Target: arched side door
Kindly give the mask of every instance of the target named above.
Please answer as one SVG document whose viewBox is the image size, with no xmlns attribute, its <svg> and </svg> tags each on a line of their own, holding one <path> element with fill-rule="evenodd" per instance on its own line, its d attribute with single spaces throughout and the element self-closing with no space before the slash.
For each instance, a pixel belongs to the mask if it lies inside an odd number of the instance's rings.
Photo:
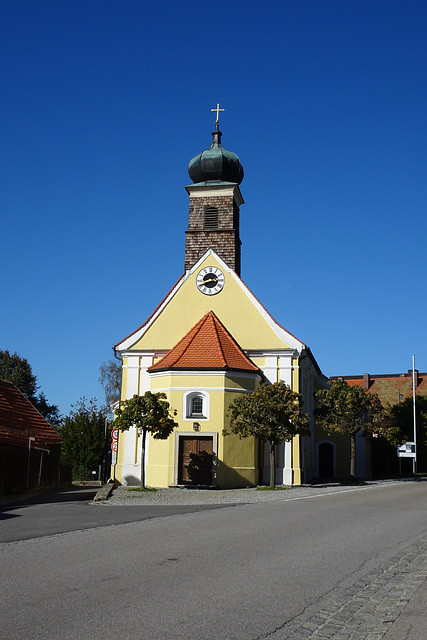
<svg viewBox="0 0 427 640">
<path fill-rule="evenodd" d="M 318 474 L 320 478 L 334 478 L 334 445 L 330 442 L 325 441 L 318 445 L 318 467 L 319 471 Z"/>
</svg>

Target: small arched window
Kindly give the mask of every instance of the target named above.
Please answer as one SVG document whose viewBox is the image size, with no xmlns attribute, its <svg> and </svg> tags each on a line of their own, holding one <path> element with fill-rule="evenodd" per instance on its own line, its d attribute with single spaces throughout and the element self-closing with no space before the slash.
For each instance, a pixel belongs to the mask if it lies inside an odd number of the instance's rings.
<svg viewBox="0 0 427 640">
<path fill-rule="evenodd" d="M 196 418 L 201 419 L 209 419 L 209 396 L 207 393 L 200 391 L 193 391 L 184 393 L 184 407 L 183 407 L 185 418 L 190 419 Z"/>
<path fill-rule="evenodd" d="M 219 215 L 218 208 L 214 206 L 206 206 L 204 210 L 204 230 L 208 231 L 217 230 L 218 228 L 218 221 Z"/>
</svg>

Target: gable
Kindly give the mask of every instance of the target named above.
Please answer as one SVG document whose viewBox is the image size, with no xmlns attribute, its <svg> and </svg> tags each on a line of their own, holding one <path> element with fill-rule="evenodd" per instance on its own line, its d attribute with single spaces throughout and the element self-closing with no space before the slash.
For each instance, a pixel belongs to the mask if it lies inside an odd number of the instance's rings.
<svg viewBox="0 0 427 640">
<path fill-rule="evenodd" d="M 232 270 L 210 249 L 175 285 L 146 323 L 127 338 L 115 346 L 118 351 L 137 350 L 170 350 L 203 316 L 212 311 L 233 337 L 242 349 L 252 351 L 278 349 L 293 349 L 300 352 L 305 345 L 280 326 L 268 313 L 233 270 Z M 215 295 L 204 295 L 197 286 L 197 274 L 206 267 L 213 267 L 220 270 L 224 276 L 223 288 Z"/>
</svg>

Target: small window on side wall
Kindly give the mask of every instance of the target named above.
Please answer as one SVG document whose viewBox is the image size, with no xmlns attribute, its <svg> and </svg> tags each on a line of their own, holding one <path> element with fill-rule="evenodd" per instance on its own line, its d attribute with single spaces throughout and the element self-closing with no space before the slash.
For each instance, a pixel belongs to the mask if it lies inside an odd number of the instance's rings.
<svg viewBox="0 0 427 640">
<path fill-rule="evenodd" d="M 209 419 L 209 407 L 208 394 L 200 391 L 196 391 L 194 392 L 187 392 L 184 396 L 184 405 L 185 417 L 188 419 L 196 418 Z"/>
</svg>

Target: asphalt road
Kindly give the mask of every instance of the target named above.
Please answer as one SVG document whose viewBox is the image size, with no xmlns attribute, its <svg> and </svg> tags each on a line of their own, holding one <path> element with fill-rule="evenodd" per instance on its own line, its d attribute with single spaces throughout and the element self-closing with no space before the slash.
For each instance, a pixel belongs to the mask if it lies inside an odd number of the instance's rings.
<svg viewBox="0 0 427 640">
<path fill-rule="evenodd" d="M 31 539 L 63 533 L 140 521 L 148 519 L 192 512 L 197 512 L 218 507 L 216 505 L 179 505 L 173 506 L 157 505 L 145 506 L 141 505 L 111 506 L 105 508 L 101 505 L 89 504 L 100 487 L 75 487 L 32 495 L 16 501 L 6 499 L 0 500 L 0 543 Z"/>
<path fill-rule="evenodd" d="M 0 544 L 0 563 L 3 579 L 1 633 L 6 640 L 47 639 L 73 640 L 82 639 L 206 640 L 221 639 L 240 640 L 321 638 L 378 639 L 384 636 L 382 630 L 373 635 L 359 627 L 339 636 L 340 627 L 358 606 L 363 607 L 360 624 L 376 624 L 383 615 L 385 634 L 407 599 L 423 592 L 419 584 L 425 585 L 427 548 L 427 495 L 425 482 L 372 487 L 359 491 L 267 503 L 252 504 L 189 512 L 96 528 L 79 527 L 76 531 Z M 112 513 L 113 507 L 86 506 L 88 510 Z M 65 517 L 66 504 L 56 505 Z"/>
</svg>

